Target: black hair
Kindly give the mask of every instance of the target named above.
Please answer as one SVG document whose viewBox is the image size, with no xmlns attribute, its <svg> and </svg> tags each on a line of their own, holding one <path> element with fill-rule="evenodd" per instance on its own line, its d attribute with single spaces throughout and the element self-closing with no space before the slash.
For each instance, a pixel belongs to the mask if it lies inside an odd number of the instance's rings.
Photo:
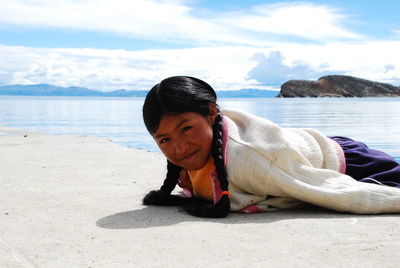
<svg viewBox="0 0 400 268">
<path fill-rule="evenodd" d="M 220 185 L 222 191 L 228 191 L 228 183 L 222 150 L 222 136 L 223 134 L 222 115 L 216 102 L 217 96 L 213 88 L 205 82 L 197 78 L 185 76 L 173 76 L 165 79 L 151 89 L 147 95 L 143 107 L 143 119 L 147 129 L 152 136 L 156 132 L 163 114 L 178 114 L 188 112 L 194 112 L 207 117 L 210 113 L 209 104 L 216 104 L 217 114 L 213 127 L 213 141 L 211 153 L 214 160 L 216 171 Z M 207 217 L 224 217 L 229 213 L 230 207 L 229 195 L 223 194 L 219 201 L 213 204 L 197 198 L 184 198 L 179 196 L 171 195 L 178 182 L 180 171 L 183 169 L 167 160 L 167 174 L 163 184 L 159 190 L 148 193 L 143 200 L 143 203 L 147 205 L 184 205 L 184 209 L 189 213 L 196 216 Z"/>
</svg>

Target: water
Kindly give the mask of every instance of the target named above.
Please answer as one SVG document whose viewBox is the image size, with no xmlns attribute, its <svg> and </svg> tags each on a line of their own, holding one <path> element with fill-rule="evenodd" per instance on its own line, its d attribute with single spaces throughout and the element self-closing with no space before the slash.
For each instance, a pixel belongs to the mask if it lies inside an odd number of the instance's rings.
<svg viewBox="0 0 400 268">
<path fill-rule="evenodd" d="M 115 142 L 125 146 L 158 152 L 158 148 L 148 134 L 142 122 L 141 113 L 143 98 L 114 98 L 92 97 L 54 97 L 0 96 L 0 124 L 8 126 L 55 134 L 94 135 L 108 138 Z M 327 135 L 338 135 L 347 136 L 365 142 L 371 147 L 385 151 L 400 161 L 400 98 L 348 98 L 344 99 L 328 98 L 317 99 L 313 98 L 297 98 L 291 99 L 268 98 L 264 99 L 221 99 L 219 103 L 222 108 L 240 109 L 267 118 L 284 127 L 307 127 L 317 129 Z"/>
</svg>

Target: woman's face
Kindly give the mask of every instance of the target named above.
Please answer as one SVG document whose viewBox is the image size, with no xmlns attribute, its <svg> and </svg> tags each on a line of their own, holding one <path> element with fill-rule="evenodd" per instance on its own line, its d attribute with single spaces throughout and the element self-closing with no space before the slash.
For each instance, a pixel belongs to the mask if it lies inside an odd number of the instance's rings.
<svg viewBox="0 0 400 268">
<path fill-rule="evenodd" d="M 169 161 L 176 165 L 189 170 L 197 170 L 202 168 L 207 162 L 211 154 L 213 135 L 212 125 L 213 125 L 217 114 L 215 106 L 210 105 L 210 114 L 206 117 L 197 113 L 191 112 L 183 113 L 175 115 L 163 115 L 160 121 L 159 127 L 153 136 L 159 147 Z"/>
</svg>

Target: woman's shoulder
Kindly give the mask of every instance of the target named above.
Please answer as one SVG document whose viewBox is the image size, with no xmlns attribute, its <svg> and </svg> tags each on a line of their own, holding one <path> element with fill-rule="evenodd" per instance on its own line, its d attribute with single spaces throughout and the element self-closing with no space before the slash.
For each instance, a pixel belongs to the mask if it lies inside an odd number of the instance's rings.
<svg viewBox="0 0 400 268">
<path fill-rule="evenodd" d="M 268 133 L 269 136 L 281 135 L 282 129 L 281 127 L 269 120 L 244 111 L 238 110 L 225 109 L 221 111 L 226 119 L 227 117 L 228 125 L 229 129 L 236 129 L 237 132 L 238 130 L 243 137 L 244 134 L 251 135 L 257 135 L 261 132 L 264 133 Z"/>
<path fill-rule="evenodd" d="M 247 112 L 236 110 L 222 110 L 223 114 L 226 119 L 229 139 L 229 143 L 234 143 L 244 145 L 249 149 L 256 149 L 257 151 L 261 148 L 276 152 L 287 146 L 284 136 L 283 129 L 271 121 L 254 115 Z"/>
<path fill-rule="evenodd" d="M 262 120 L 266 120 L 272 123 L 272 122 L 266 119 L 255 115 L 248 112 L 242 110 L 232 109 L 222 109 L 222 112 L 224 116 L 226 116 L 235 121 L 237 121 L 245 119 Z"/>
</svg>

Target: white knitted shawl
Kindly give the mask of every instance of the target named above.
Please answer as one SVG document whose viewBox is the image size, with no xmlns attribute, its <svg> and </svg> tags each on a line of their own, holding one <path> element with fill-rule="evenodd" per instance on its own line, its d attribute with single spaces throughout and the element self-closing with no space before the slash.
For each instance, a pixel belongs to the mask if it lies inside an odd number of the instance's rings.
<svg viewBox="0 0 400 268">
<path fill-rule="evenodd" d="M 305 203 L 309 203 L 338 211 L 357 213 L 400 213 L 400 189 L 392 187 L 368 183 L 359 182 L 348 176 L 339 172 L 340 168 L 340 152 L 338 152 L 336 143 L 315 130 L 307 129 L 282 128 L 268 120 L 243 112 L 224 109 L 223 114 L 226 119 L 228 131 L 227 152 L 227 169 L 231 199 L 231 210 L 248 212 L 265 211 L 294 207 Z"/>
</svg>

